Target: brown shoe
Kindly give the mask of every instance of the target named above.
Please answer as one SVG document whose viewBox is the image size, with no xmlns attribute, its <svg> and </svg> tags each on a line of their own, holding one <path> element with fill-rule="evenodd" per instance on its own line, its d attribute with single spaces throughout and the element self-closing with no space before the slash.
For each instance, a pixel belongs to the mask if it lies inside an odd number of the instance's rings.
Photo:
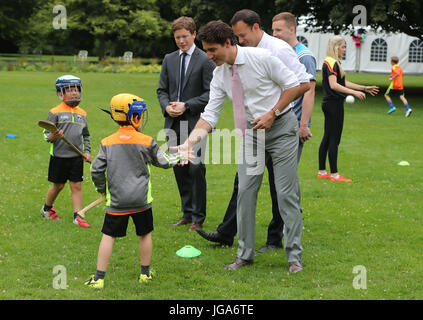
<svg viewBox="0 0 423 320">
<path fill-rule="evenodd" d="M 289 265 L 289 272 L 292 273 L 296 273 L 302 271 L 303 271 L 303 266 L 301 262 L 299 261 L 293 261 L 295 262 L 290 262 Z"/>
<path fill-rule="evenodd" d="M 191 219 L 181 218 L 177 223 L 173 224 L 170 225 L 175 226 L 180 226 L 188 224 L 189 224 L 193 221 Z"/>
<path fill-rule="evenodd" d="M 202 229 L 202 224 L 197 223 L 193 222 L 189 228 L 189 229 L 187 230 L 192 231 L 199 229 Z"/>
<path fill-rule="evenodd" d="M 224 267 L 225 270 L 237 270 L 241 268 L 242 267 L 253 264 L 253 260 L 245 260 L 237 257 L 232 263 Z"/>
</svg>

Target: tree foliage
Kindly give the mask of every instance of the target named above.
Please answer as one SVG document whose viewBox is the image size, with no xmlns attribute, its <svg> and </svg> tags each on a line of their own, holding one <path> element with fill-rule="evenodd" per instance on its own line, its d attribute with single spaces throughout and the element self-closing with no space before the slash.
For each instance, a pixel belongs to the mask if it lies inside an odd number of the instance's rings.
<svg viewBox="0 0 423 320">
<path fill-rule="evenodd" d="M 349 1 L 327 0 L 309 0 L 305 1 L 275 0 L 277 11 L 289 11 L 298 16 L 306 16 L 306 22 L 308 29 L 316 31 L 325 31 L 329 30 L 337 33 L 344 31 L 353 29 L 353 22 L 358 13 L 353 13 L 353 8 L 357 6 L 361 6 L 365 8 L 366 18 L 367 25 L 375 29 L 381 29 L 387 32 L 402 32 L 419 38 L 423 40 L 423 21 L 421 17 L 423 14 L 423 2 L 420 0 L 357 0 Z"/>
<path fill-rule="evenodd" d="M 182 15 L 194 17 L 198 28 L 212 20 L 220 20 L 229 23 L 234 13 L 240 9 L 249 8 L 259 13 L 264 31 L 271 32 L 271 21 L 274 15 L 283 11 L 289 11 L 298 16 L 304 16 L 308 28 L 317 31 L 339 32 L 353 29 L 352 23 L 357 14 L 352 11 L 356 5 L 364 6 L 366 13 L 366 23 L 373 28 L 381 28 L 385 31 L 399 31 L 423 39 L 423 2 L 419 0 L 354 0 L 350 1 L 328 0 L 168 0 L 63 0 L 18 0 L 10 1 L 0 0 L 0 45 L 25 52 L 41 52 L 59 54 L 74 54 L 83 49 L 88 50 L 90 55 L 97 55 L 101 58 L 107 55 L 121 56 L 124 51 L 133 51 L 136 56 L 151 57 L 161 57 L 166 53 L 176 48 L 171 32 L 171 22 Z M 60 4 L 66 7 L 67 29 L 54 29 L 52 22 L 56 15 L 53 11 L 54 6 Z"/>
</svg>

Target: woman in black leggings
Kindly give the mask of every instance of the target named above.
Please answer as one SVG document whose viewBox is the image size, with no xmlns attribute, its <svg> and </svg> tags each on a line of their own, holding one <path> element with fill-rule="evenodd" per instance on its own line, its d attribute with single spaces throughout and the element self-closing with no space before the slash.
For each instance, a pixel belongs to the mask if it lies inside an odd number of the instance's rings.
<svg viewBox="0 0 423 320">
<path fill-rule="evenodd" d="M 322 109 L 325 117 L 324 130 L 324 135 L 319 148 L 319 169 L 318 178 L 329 179 L 332 181 L 341 181 L 350 182 L 353 180 L 342 177 L 338 172 L 337 162 L 338 152 L 338 148 L 341 138 L 344 119 L 344 100 L 347 94 L 353 95 L 363 101 L 366 97 L 365 92 L 375 96 L 379 90 L 377 86 L 365 86 L 346 81 L 344 72 L 341 66 L 340 60 L 346 51 L 346 42 L 341 36 L 335 35 L 328 41 L 326 57 L 323 64 L 322 71 L 322 78 L 323 94 Z M 328 155 L 331 174 L 326 171 L 326 158 Z"/>
</svg>

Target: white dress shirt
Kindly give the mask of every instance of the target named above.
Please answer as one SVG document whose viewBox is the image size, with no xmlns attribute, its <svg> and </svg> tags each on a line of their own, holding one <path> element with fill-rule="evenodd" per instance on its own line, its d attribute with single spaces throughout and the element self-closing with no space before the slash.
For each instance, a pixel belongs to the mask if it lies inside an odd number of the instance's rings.
<svg viewBox="0 0 423 320">
<path fill-rule="evenodd" d="M 265 32 L 264 32 L 261 40 L 257 46 L 258 48 L 262 48 L 269 49 L 273 55 L 277 57 L 296 75 L 300 83 L 307 82 L 314 76 L 306 72 L 305 66 L 300 62 L 296 53 L 292 47 L 286 42 L 278 38 L 269 35 Z"/>
<path fill-rule="evenodd" d="M 286 89 L 300 85 L 298 79 L 294 73 L 278 58 L 272 55 L 271 51 L 262 48 L 244 47 L 237 46 L 238 52 L 234 63 L 238 65 L 238 73 L 239 73 L 244 94 L 244 101 L 246 109 L 246 116 L 248 121 L 252 121 L 267 113 L 270 109 L 274 107 L 279 100 L 283 89 Z M 232 72 L 230 65 L 225 63 L 216 67 L 213 74 L 213 78 L 210 84 L 210 92 L 209 101 L 200 117 L 207 122 L 214 129 L 217 124 L 221 109 L 226 97 L 232 98 L 231 82 Z M 289 105 L 284 111 L 290 110 Z"/>
<path fill-rule="evenodd" d="M 185 74 L 187 69 L 192 55 L 197 45 L 193 44 L 190 49 L 189 48 L 186 52 L 187 56 L 185 58 Z M 180 68 L 182 68 L 182 55 L 183 51 L 181 50 L 179 50 L 180 64 Z"/>
</svg>

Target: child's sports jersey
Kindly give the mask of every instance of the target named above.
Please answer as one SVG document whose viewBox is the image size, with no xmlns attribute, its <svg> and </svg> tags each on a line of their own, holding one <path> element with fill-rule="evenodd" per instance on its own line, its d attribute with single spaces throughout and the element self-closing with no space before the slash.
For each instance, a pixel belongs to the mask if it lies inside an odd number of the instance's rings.
<svg viewBox="0 0 423 320">
<path fill-rule="evenodd" d="M 392 89 L 397 90 L 403 90 L 403 72 L 401 68 L 398 64 L 396 64 L 392 66 L 391 78 L 392 77 L 396 75 L 397 74 L 399 75 L 393 79 L 393 85 Z"/>
<path fill-rule="evenodd" d="M 117 132 L 101 140 L 99 153 L 92 163 L 91 171 L 92 179 L 99 193 L 106 193 L 107 198 L 106 207 L 106 213 L 117 215 L 123 215 L 146 210 L 151 208 L 152 202 L 150 172 L 150 164 L 163 168 L 169 168 L 174 166 L 179 163 L 180 155 L 178 154 L 171 156 L 166 155 L 159 147 L 153 138 L 137 131 L 131 126 L 126 126 L 120 128 Z"/>
<path fill-rule="evenodd" d="M 87 123 L 87 114 L 81 107 L 71 107 L 63 102 L 49 111 L 48 120 L 54 123 L 59 130 L 63 130 L 64 136 L 80 150 L 84 153 L 90 153 L 90 135 Z M 70 158 L 80 156 L 62 139 L 58 139 L 51 144 L 50 155 L 63 158 Z M 48 130 L 44 130 L 45 141 L 50 142 L 48 139 L 50 133 Z"/>
</svg>

